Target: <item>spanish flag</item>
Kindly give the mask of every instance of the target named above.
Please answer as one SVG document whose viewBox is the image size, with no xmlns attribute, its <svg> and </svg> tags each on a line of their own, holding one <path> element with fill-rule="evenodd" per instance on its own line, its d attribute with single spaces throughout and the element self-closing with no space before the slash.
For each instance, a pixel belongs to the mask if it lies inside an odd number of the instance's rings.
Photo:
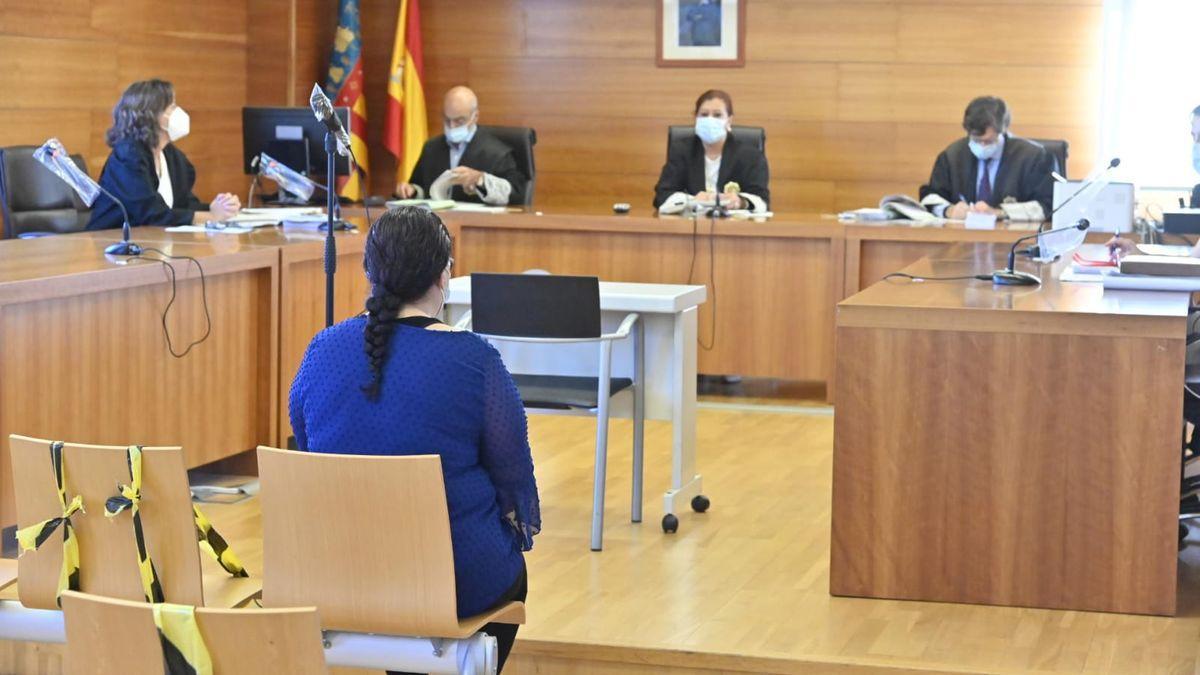
<svg viewBox="0 0 1200 675">
<path fill-rule="evenodd" d="M 361 19 L 358 0 L 339 0 L 339 22 L 335 34 L 331 61 L 324 89 L 336 107 L 351 107 L 350 128 L 351 149 L 359 164 L 358 169 L 350 177 L 338 179 L 337 191 L 340 196 L 355 201 L 363 197 L 363 179 L 368 170 L 366 104 L 363 88 L 362 45 Z"/>
<path fill-rule="evenodd" d="M 388 83 L 388 95 L 384 134 L 384 143 L 389 152 L 397 158 L 397 183 L 407 181 L 419 157 L 427 136 L 427 123 L 425 99 L 423 91 L 423 56 L 420 32 L 419 8 L 417 0 L 401 0 Z"/>
</svg>

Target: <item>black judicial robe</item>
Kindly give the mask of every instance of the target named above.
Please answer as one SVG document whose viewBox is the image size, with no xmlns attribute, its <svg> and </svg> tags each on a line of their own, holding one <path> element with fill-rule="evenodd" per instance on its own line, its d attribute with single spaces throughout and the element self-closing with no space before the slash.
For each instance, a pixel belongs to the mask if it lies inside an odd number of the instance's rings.
<svg viewBox="0 0 1200 675">
<path fill-rule="evenodd" d="M 208 210 L 209 205 L 200 201 L 192 191 L 195 183 L 195 169 L 184 153 L 170 143 L 164 148 L 163 155 L 168 170 L 174 197 L 172 207 L 168 208 L 158 191 L 159 182 L 152 151 L 141 142 L 128 139 L 119 142 L 114 146 L 102 170 L 99 183 L 121 200 L 128 212 L 131 226 L 148 225 L 176 226 L 192 224 L 195 212 Z M 123 219 L 121 208 L 105 195 L 101 194 L 94 203 L 91 217 L 86 229 L 96 230 L 122 227 Z"/>
<path fill-rule="evenodd" d="M 508 203 L 512 205 L 524 205 L 523 193 L 527 180 L 517 165 L 514 153 L 510 147 L 482 128 L 478 126 L 474 135 L 467 145 L 458 165 L 487 173 L 508 181 L 511 187 Z M 443 134 L 426 141 L 408 182 L 421 187 L 428 198 L 433 182 L 450 168 L 450 147 Z M 480 194 L 469 195 L 462 187 L 457 185 L 452 188 L 451 198 L 457 201 L 483 202 Z"/>
<path fill-rule="evenodd" d="M 655 188 L 654 207 L 658 209 L 673 193 L 682 192 L 693 195 L 705 191 L 705 159 L 703 143 L 696 135 L 677 140 L 670 145 L 667 159 Z M 731 181 L 738 183 L 742 192 L 760 197 L 769 209 L 769 168 L 765 154 L 752 145 L 738 142 L 730 133 L 726 138 L 718 174 L 717 190 L 722 192 L 724 185 Z"/>
<path fill-rule="evenodd" d="M 1005 202 L 1039 202 L 1047 219 L 1052 211 L 1054 158 L 1043 146 L 1027 139 L 1009 135 L 1006 139 L 1000 165 L 995 177 L 990 206 L 996 207 Z M 970 151 L 967 137 L 954 142 L 937 157 L 928 184 L 921 187 L 919 196 L 922 200 L 930 194 L 936 194 L 952 204 L 960 202 L 960 194 L 969 204 L 976 201 L 979 161 Z"/>
<path fill-rule="evenodd" d="M 1200 184 L 1193 187 L 1193 189 L 1190 201 L 1190 208 L 1200 208 Z"/>
</svg>

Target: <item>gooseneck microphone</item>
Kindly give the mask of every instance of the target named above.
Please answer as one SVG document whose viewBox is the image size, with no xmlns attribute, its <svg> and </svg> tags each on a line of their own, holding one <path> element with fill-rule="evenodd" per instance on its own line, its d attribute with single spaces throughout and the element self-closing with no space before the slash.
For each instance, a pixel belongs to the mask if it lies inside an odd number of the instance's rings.
<svg viewBox="0 0 1200 675">
<path fill-rule="evenodd" d="M 1017 247 L 1023 242 L 1049 234 L 1077 229 L 1085 232 L 1090 226 L 1090 221 L 1085 218 L 1073 225 L 1030 234 L 1018 239 L 1013 243 L 1007 258 L 1007 265 L 1005 269 L 993 271 L 991 278 L 995 285 L 1017 285 L 1024 286 L 1041 284 L 1041 279 L 1035 275 L 1015 270 L 1015 260 Z"/>
<path fill-rule="evenodd" d="M 105 253 L 110 255 L 133 256 L 141 255 L 143 251 L 141 246 L 131 241 L 131 228 L 129 215 L 124 204 L 110 192 L 98 183 L 97 186 L 101 192 L 118 205 L 123 215 L 123 227 L 122 229 L 123 237 L 122 241 L 112 244 L 105 248 Z"/>
<path fill-rule="evenodd" d="M 310 107 L 318 121 L 322 122 L 337 141 L 337 153 L 343 156 L 347 156 L 351 154 L 350 138 L 340 119 L 335 113 L 332 104 L 319 85 L 314 83 L 310 98 Z"/>
</svg>

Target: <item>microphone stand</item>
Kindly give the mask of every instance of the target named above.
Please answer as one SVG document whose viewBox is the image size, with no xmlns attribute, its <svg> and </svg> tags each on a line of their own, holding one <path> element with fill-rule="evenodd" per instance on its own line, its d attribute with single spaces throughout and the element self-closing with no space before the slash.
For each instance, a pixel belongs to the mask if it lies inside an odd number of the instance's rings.
<svg viewBox="0 0 1200 675">
<path fill-rule="evenodd" d="M 332 132 L 327 131 L 325 135 L 325 148 L 327 155 L 327 214 L 326 233 L 324 253 L 324 264 L 326 279 L 326 292 L 325 315 L 327 328 L 334 324 L 334 284 L 336 269 L 336 245 L 334 232 L 337 227 L 335 219 L 335 207 L 337 203 L 337 196 L 334 187 L 336 178 L 335 173 L 335 161 L 337 149 L 336 140 Z"/>
<path fill-rule="evenodd" d="M 131 241 L 131 227 L 128 213 L 122 202 L 106 189 L 96 183 L 101 192 L 111 199 L 120 208 L 123 215 L 123 226 L 122 230 L 123 238 L 121 242 L 112 244 L 105 248 L 105 253 L 110 255 L 133 256 L 141 255 L 143 251 L 141 246 Z"/>
<path fill-rule="evenodd" d="M 1023 242 L 1049 234 L 1075 229 L 1086 230 L 1090 227 L 1090 221 L 1082 219 L 1074 225 L 1038 232 L 1019 238 L 1013 243 L 1008 255 L 1006 268 L 994 271 L 990 277 L 995 285 L 1005 285 L 1028 286 L 1041 284 L 1041 279 L 1032 273 L 1015 271 L 1015 259 L 1017 247 Z"/>
</svg>

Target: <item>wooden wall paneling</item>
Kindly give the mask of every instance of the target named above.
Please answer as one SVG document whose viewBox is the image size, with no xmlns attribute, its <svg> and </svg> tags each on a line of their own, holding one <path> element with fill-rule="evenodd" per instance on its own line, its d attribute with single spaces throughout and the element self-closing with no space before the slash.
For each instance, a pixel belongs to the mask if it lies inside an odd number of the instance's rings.
<svg viewBox="0 0 1200 675">
<path fill-rule="evenodd" d="M 93 39 L 97 36 L 91 25 L 91 12 L 92 0 L 5 0 L 0 6 L 0 35 L 13 36 L 42 37 L 76 39 Z M 47 16 L 52 16 L 54 21 L 47 21 Z"/>
<path fill-rule="evenodd" d="M 96 41 L 38 38 L 13 37 L 0 32 L 0 89 L 9 93 L 1 105 L 8 110 L 89 109 L 99 101 L 115 102 L 113 91 L 119 91 L 117 69 L 112 44 Z M 3 142 L 9 144 L 8 136 L 20 134 L 20 129 L 4 131 Z"/>
<path fill-rule="evenodd" d="M 295 49 L 297 0 L 249 0 L 247 7 L 247 43 L 248 59 L 246 68 L 247 88 L 247 106 L 285 106 L 295 101 Z"/>
<path fill-rule="evenodd" d="M 899 17 L 899 39 L 896 57 L 897 62 L 928 64 L 932 63 L 1019 66 L 1039 66 L 1046 65 L 1086 67 L 1098 62 L 1103 8 L 1099 3 L 1059 5 L 1044 3 L 1009 6 L 1000 11 L 996 21 L 981 21 L 975 14 L 954 3 L 940 4 L 908 2 Z M 997 21 L 1020 30 L 1005 30 L 998 40 Z M 936 49 L 931 49 L 927 38 L 936 34 Z"/>
</svg>

